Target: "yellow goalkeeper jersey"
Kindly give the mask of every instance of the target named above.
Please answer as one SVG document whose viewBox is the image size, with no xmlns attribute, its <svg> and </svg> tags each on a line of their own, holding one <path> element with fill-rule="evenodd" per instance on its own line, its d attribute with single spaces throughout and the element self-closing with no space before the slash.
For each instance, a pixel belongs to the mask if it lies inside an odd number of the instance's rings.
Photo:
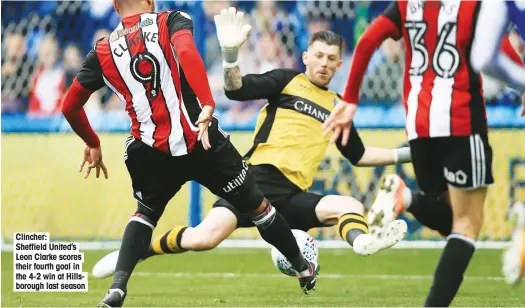
<svg viewBox="0 0 525 308">
<path fill-rule="evenodd" d="M 331 135 L 323 137 L 322 123 L 327 119 L 335 104 L 338 94 L 325 88 L 317 86 L 309 80 L 305 74 L 286 69 L 277 69 L 263 74 L 251 74 L 243 76 L 241 89 L 233 91 L 225 91 L 228 98 L 242 101 L 260 99 L 267 99 L 267 103 L 259 113 L 252 147 L 245 156 L 251 165 L 260 165 L 267 164 L 275 166 L 286 178 L 302 190 L 307 190 L 312 184 L 314 176 L 326 152 Z M 350 141 L 344 149 L 338 141 L 337 145 L 342 154 L 354 164 L 359 161 L 364 152 L 364 146 L 356 130 L 352 127 Z"/>
</svg>

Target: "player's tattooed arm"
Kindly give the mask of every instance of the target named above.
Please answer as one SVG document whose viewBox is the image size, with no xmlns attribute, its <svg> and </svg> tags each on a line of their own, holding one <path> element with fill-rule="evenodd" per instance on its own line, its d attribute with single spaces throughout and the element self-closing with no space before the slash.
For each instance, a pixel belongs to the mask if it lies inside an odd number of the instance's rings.
<svg viewBox="0 0 525 308">
<path fill-rule="evenodd" d="M 231 68 L 224 68 L 224 86 L 225 90 L 230 91 L 234 91 L 240 89 L 242 86 L 242 77 L 239 66 L 235 66 Z"/>
<path fill-rule="evenodd" d="M 284 69 L 276 69 L 260 74 L 247 74 L 242 76 L 238 65 L 236 64 L 231 67 L 224 67 L 224 84 L 225 94 L 230 100 L 241 101 L 248 101 L 252 100 L 273 98 L 280 94 L 285 87 L 298 73 L 296 71 Z"/>
</svg>

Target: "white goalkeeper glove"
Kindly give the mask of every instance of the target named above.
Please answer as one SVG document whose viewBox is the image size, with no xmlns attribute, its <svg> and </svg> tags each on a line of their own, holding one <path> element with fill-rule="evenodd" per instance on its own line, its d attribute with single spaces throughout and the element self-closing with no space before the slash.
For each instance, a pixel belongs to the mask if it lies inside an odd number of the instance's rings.
<svg viewBox="0 0 525 308">
<path fill-rule="evenodd" d="M 235 7 L 228 7 L 230 8 L 221 10 L 220 15 L 215 15 L 214 19 L 217 31 L 217 35 L 223 54 L 223 66 L 226 68 L 230 68 L 238 65 L 238 50 L 246 40 L 251 29 L 251 25 L 243 25 L 244 17 L 244 12 L 237 12 Z"/>
</svg>

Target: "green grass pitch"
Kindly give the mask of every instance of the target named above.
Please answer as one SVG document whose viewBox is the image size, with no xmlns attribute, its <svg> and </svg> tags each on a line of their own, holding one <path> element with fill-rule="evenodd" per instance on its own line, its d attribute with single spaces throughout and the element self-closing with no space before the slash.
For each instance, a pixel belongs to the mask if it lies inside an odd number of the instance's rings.
<svg viewBox="0 0 525 308">
<path fill-rule="evenodd" d="M 441 250 L 416 250 L 402 249 L 385 251 L 370 257 L 359 257 L 349 249 L 320 249 L 321 270 L 316 291 L 308 296 L 303 295 L 295 278 L 282 275 L 272 266 L 269 249 L 217 249 L 209 252 L 191 253 L 155 257 L 138 265 L 130 281 L 125 306 L 170 307 L 283 307 L 402 306 L 422 306 L 431 282 L 431 278 Z M 517 307 L 525 305 L 525 283 L 513 288 L 505 284 L 500 275 L 500 250 L 478 250 L 467 272 L 467 276 L 453 306 Z M 98 303 L 111 283 L 111 278 L 100 280 L 89 278 L 89 293 L 13 293 L 13 254 L 5 251 L 2 255 L 2 307 L 94 306 Z M 93 264 L 108 251 L 86 251 L 83 271 L 90 272 Z"/>
</svg>

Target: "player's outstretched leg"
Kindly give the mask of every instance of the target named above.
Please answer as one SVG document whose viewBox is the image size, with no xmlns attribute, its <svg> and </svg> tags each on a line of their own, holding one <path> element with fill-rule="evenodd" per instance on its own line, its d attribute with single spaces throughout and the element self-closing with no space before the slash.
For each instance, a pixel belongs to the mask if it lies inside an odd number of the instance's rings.
<svg viewBox="0 0 525 308">
<path fill-rule="evenodd" d="M 523 279 L 525 272 L 525 202 L 516 202 L 510 207 L 508 217 L 513 226 L 512 239 L 511 246 L 507 249 L 505 251 L 502 256 L 503 273 L 507 284 L 516 285 Z"/>
<path fill-rule="evenodd" d="M 316 284 L 316 277 L 319 270 L 319 265 L 313 262 L 308 262 L 302 255 L 291 230 L 283 216 L 277 212 L 273 206 L 265 199 L 256 210 L 252 212 L 251 220 L 256 226 L 262 238 L 267 242 L 279 250 L 290 262 L 295 268 L 297 277 L 299 280 L 300 286 L 304 293 L 308 295 L 308 291 L 315 290 Z"/>
<path fill-rule="evenodd" d="M 142 256 L 139 262 L 154 256 L 164 254 L 177 254 L 189 251 L 203 251 L 213 249 L 231 234 L 237 228 L 237 217 L 231 210 L 225 207 L 216 207 L 211 210 L 203 221 L 199 225 L 194 228 L 185 226 L 178 226 L 163 234 L 154 239 L 148 249 L 146 255 Z M 100 279 L 110 276 L 114 274 L 119 254 L 118 250 L 105 256 L 94 265 L 92 273 L 94 277 Z"/>
<path fill-rule="evenodd" d="M 330 195 L 322 197 L 315 206 L 315 215 L 321 224 L 325 226 L 329 226 L 333 225 L 337 222 L 339 233 L 342 239 L 348 243 L 358 255 L 370 255 L 390 247 L 394 245 L 403 239 L 407 232 L 407 224 L 402 220 L 394 221 L 389 224 L 388 230 L 381 239 L 368 233 L 368 225 L 364 217 L 364 207 L 362 203 L 353 198 L 348 196 Z"/>
<path fill-rule="evenodd" d="M 371 234 L 380 234 L 385 230 L 385 226 L 389 226 L 396 218 L 400 214 L 404 211 L 410 212 L 419 222 L 428 227 L 439 232 L 442 236 L 447 236 L 451 233 L 452 225 L 452 210 L 448 201 L 441 197 L 428 196 L 421 192 L 413 192 L 407 187 L 402 179 L 397 174 L 391 174 L 384 178 L 376 198 L 368 213 L 367 219 L 370 229 Z"/>
<path fill-rule="evenodd" d="M 120 251 L 123 252 L 118 255 L 113 282 L 107 294 L 104 298 L 98 305 L 100 307 L 121 307 L 126 296 L 127 290 L 127 284 L 132 272 L 141 256 L 145 254 L 151 241 L 152 233 L 158 219 L 152 219 L 138 212 L 131 217 L 126 227 L 123 237 Z"/>
</svg>

